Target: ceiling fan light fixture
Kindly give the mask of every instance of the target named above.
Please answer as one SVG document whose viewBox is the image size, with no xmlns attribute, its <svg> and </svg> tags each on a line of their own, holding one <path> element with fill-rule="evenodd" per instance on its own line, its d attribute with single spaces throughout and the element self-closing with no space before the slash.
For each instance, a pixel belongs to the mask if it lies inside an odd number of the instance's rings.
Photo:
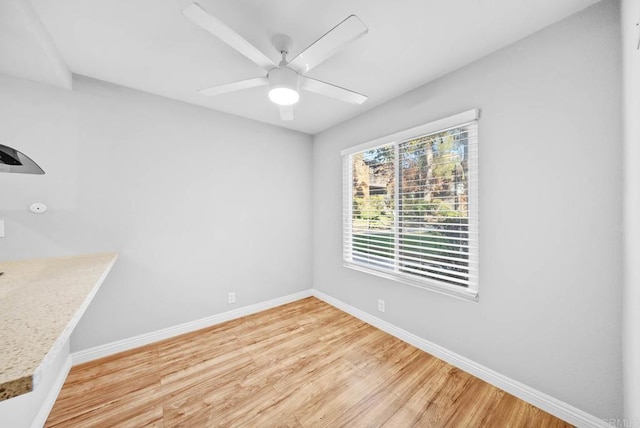
<svg viewBox="0 0 640 428">
<path fill-rule="evenodd" d="M 293 89 L 285 87 L 276 87 L 269 90 L 269 96 L 270 100 L 276 104 L 286 106 L 296 104 L 299 100 L 299 93 Z"/>
<path fill-rule="evenodd" d="M 286 59 L 292 45 L 291 37 L 277 33 L 272 39 L 273 46 L 283 59 L 277 64 L 244 38 L 196 3 L 192 3 L 182 10 L 183 15 L 195 24 L 209 32 L 266 71 L 266 77 L 257 77 L 223 84 L 198 90 L 204 96 L 214 96 L 261 86 L 269 86 L 268 95 L 270 100 L 279 106 L 280 119 L 284 121 L 293 121 L 293 105 L 300 100 L 300 89 L 352 104 L 361 104 L 367 100 L 366 96 L 347 89 L 305 76 L 307 72 L 333 55 L 347 44 L 366 34 L 369 28 L 355 15 L 349 16 L 303 50 L 291 62 Z"/>
<path fill-rule="evenodd" d="M 272 69 L 268 74 L 269 86 L 269 91 L 268 95 L 270 100 L 276 104 L 285 106 L 292 105 L 298 102 L 300 97 L 299 92 L 299 77 L 297 72 L 291 69 L 284 67 Z"/>
</svg>

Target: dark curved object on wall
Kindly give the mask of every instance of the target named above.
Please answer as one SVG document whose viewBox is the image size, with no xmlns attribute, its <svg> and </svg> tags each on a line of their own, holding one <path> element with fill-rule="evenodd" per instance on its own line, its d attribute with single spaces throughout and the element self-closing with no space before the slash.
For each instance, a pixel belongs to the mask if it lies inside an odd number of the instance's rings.
<svg viewBox="0 0 640 428">
<path fill-rule="evenodd" d="M 33 174 L 45 174 L 44 170 L 37 165 L 32 159 L 20 152 L 10 147 L 0 144 L 0 172 Z"/>
</svg>

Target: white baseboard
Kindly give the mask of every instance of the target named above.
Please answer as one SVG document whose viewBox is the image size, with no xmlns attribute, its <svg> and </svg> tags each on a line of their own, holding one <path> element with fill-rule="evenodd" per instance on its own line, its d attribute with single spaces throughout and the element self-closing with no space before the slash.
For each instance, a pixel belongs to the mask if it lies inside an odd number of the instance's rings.
<svg viewBox="0 0 640 428">
<path fill-rule="evenodd" d="M 398 327 L 315 289 L 304 290 L 304 291 L 226 312 L 179 325 L 85 350 L 73 353 L 70 362 L 75 365 L 135 348 L 252 314 L 311 296 L 314 296 L 335 307 L 375 327 L 491 384 L 521 399 L 578 427 L 612 427 L 607 422 L 553 397 L 512 379 L 425 339 L 421 338 Z M 66 371 L 62 377 L 61 387 L 69 368 L 65 365 Z M 52 407 L 59 388 L 51 403 Z"/>
<path fill-rule="evenodd" d="M 230 311 L 196 320 L 164 329 L 140 335 L 88 349 L 72 353 L 72 364 L 76 365 L 132 349 L 162 340 L 208 327 L 279 306 L 288 303 L 308 297 L 312 295 L 311 290 L 309 289 L 300 292 L 247 306 Z"/>
<path fill-rule="evenodd" d="M 311 289 L 312 295 L 337 308 L 365 322 L 438 358 L 495 386 L 565 421 L 578 427 L 612 427 L 607 422 L 557 399 L 499 373 L 427 340 L 417 336 L 372 315 L 339 300 L 316 289 Z"/>
<path fill-rule="evenodd" d="M 31 425 L 31 428 L 42 428 L 45 424 L 49 414 L 50 413 L 63 386 L 69 372 L 72 366 L 72 360 L 71 355 L 68 355 L 63 365 L 54 382 Z"/>
</svg>

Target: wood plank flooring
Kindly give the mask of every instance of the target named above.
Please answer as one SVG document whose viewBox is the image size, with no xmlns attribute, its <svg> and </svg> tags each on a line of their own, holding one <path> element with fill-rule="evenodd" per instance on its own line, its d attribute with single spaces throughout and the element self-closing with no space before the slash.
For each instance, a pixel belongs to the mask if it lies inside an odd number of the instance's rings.
<svg viewBox="0 0 640 428">
<path fill-rule="evenodd" d="M 253 315 L 74 367 L 71 371 L 46 423 L 47 427 L 428 427 L 568 427 L 566 423 L 534 407 L 315 298 L 311 297 Z"/>
</svg>

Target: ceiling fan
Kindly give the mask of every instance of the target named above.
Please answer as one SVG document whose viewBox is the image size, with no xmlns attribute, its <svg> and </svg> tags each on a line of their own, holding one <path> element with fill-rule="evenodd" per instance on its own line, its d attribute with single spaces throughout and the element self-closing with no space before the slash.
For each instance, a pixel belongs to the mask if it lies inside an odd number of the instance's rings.
<svg viewBox="0 0 640 428">
<path fill-rule="evenodd" d="M 334 54 L 345 45 L 366 34 L 369 30 L 357 16 L 351 15 L 322 36 L 291 61 L 286 60 L 292 44 L 291 38 L 285 35 L 277 35 L 271 41 L 283 59 L 277 64 L 241 36 L 196 3 L 192 3 L 182 11 L 183 15 L 197 25 L 208 31 L 268 72 L 266 76 L 233 82 L 199 90 L 203 95 L 213 96 L 260 86 L 269 86 L 269 99 L 280 106 L 280 116 L 282 120 L 293 120 L 293 105 L 298 102 L 300 89 L 315 93 L 353 104 L 361 104 L 368 99 L 365 95 L 306 76 L 304 74 Z"/>
</svg>

